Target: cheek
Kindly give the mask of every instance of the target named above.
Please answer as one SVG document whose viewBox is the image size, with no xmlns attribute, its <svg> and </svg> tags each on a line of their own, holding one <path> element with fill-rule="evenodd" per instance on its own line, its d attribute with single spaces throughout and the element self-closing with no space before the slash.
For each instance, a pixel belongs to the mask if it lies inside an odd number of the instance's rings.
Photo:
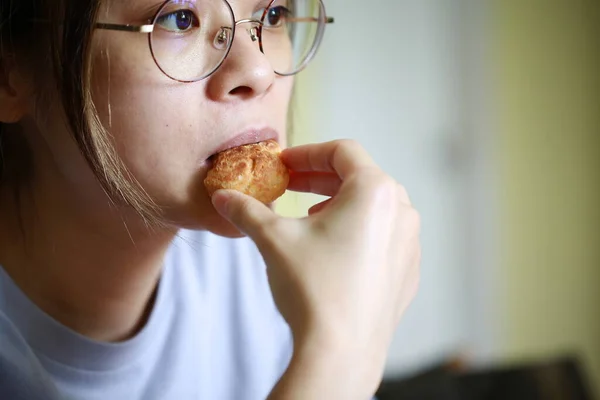
<svg viewBox="0 0 600 400">
<path fill-rule="evenodd" d="M 135 177 L 153 197 L 160 197 L 162 193 L 156 193 L 162 188 L 173 191 L 172 187 L 182 183 L 184 175 L 174 173 L 192 169 L 197 162 L 202 143 L 198 143 L 198 137 L 193 130 L 199 123 L 199 105 L 202 100 L 199 92 L 190 85 L 181 85 L 165 77 L 155 65 L 148 49 L 147 42 L 143 41 L 123 47 L 122 41 L 111 40 L 97 45 L 101 50 L 97 54 L 93 79 L 93 97 L 103 126 L 110 132 L 119 155 Z"/>
<path fill-rule="evenodd" d="M 113 74 L 110 95 L 96 95 L 95 99 L 102 124 L 107 128 L 113 138 L 116 149 L 121 158 L 134 175 L 153 197 L 164 197 L 164 191 L 180 192 L 186 180 L 186 173 L 197 169 L 202 159 L 202 150 L 205 146 L 202 133 L 196 130 L 199 125 L 208 130 L 212 129 L 210 121 L 202 121 L 199 107 L 192 107 L 201 101 L 191 88 L 183 86 L 168 89 L 142 85 L 131 84 L 126 75 Z M 120 82 L 128 82 L 122 86 L 114 83 Z"/>
</svg>

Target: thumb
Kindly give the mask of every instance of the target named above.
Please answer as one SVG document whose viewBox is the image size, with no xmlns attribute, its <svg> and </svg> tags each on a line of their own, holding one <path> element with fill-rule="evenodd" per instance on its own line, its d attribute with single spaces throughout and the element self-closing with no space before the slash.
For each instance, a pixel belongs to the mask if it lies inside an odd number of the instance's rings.
<svg viewBox="0 0 600 400">
<path fill-rule="evenodd" d="M 264 225 L 272 226 L 272 223 L 279 218 L 270 208 L 261 202 L 249 196 L 237 191 L 231 190 L 219 190 L 212 195 L 212 201 L 213 205 L 220 215 L 236 226 L 239 230 L 254 240 L 261 240 L 265 234 Z"/>
</svg>

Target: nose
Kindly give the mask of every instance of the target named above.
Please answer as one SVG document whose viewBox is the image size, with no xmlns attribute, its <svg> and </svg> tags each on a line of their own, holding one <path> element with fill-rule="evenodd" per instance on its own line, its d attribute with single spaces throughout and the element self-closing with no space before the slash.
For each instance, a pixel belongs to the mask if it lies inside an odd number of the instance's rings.
<svg viewBox="0 0 600 400">
<path fill-rule="evenodd" d="M 263 95 L 270 89 L 275 79 L 275 74 L 272 66 L 265 55 L 260 51 L 258 41 L 259 27 L 251 20 L 243 20 L 236 23 L 236 34 L 229 54 L 219 69 L 210 77 L 207 83 L 207 93 L 209 98 L 214 101 L 232 101 L 249 99 Z"/>
</svg>

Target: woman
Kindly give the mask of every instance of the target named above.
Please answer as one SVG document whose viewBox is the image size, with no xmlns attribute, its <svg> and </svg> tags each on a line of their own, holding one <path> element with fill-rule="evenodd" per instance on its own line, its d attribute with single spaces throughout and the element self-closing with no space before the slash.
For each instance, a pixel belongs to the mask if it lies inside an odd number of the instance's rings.
<svg viewBox="0 0 600 400">
<path fill-rule="evenodd" d="M 311 209 L 306 219 L 285 219 L 254 199 L 233 191 L 219 191 L 210 197 L 202 183 L 215 153 L 231 147 L 273 139 L 285 146 L 287 113 L 295 76 L 315 53 L 328 20 L 321 1 L 201 0 L 0 0 L 0 150 L 0 398 L 37 399 L 263 399 L 368 398 L 374 394 L 382 375 L 388 345 L 400 317 L 417 291 L 420 253 L 418 216 L 403 188 L 381 170 L 358 144 L 346 140 L 285 149 L 281 157 L 292 173 L 288 189 L 323 194 L 332 199 Z"/>
</svg>

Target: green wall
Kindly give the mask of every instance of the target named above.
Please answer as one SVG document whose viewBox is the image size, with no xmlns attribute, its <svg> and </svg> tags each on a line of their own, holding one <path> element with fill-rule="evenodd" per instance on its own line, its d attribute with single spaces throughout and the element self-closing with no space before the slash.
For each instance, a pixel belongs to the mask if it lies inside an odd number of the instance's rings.
<svg viewBox="0 0 600 400">
<path fill-rule="evenodd" d="M 600 0 L 494 0 L 490 18 L 493 22 L 495 81 L 498 111 L 498 158 L 501 164 L 502 248 L 499 277 L 501 315 L 498 322 L 501 353 L 511 360 L 575 351 L 583 356 L 590 375 L 600 389 L 600 110 Z"/>
</svg>

